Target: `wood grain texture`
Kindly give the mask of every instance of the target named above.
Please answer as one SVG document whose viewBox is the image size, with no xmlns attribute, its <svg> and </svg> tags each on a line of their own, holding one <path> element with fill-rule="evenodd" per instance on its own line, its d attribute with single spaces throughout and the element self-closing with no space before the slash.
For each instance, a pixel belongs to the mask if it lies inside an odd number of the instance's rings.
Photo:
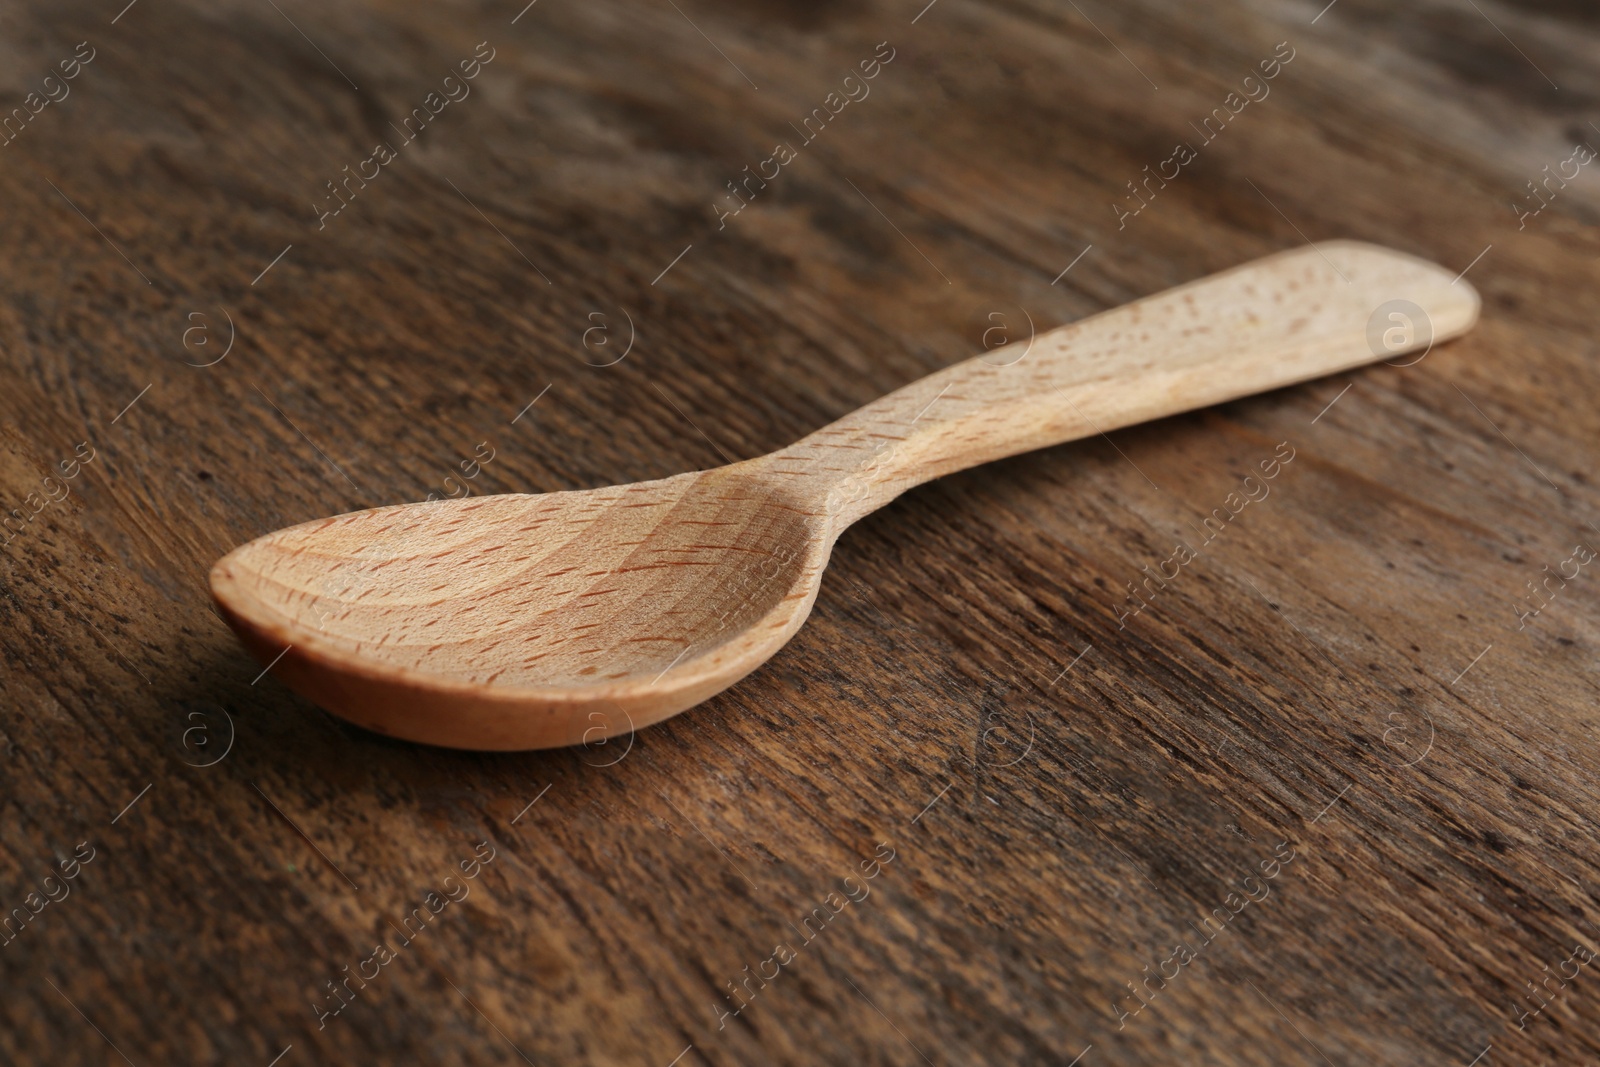
<svg viewBox="0 0 1600 1067">
<path fill-rule="evenodd" d="M 776 452 L 705 471 L 587 491 L 439 500 L 371 509 L 277 530 L 229 552 L 207 578 L 219 612 L 265 669 L 318 706 L 387 736 L 457 748 L 508 751 L 595 743 L 660 722 L 743 680 L 787 643 L 812 609 L 833 544 L 849 526 L 919 483 L 1004 457 L 1316 378 L 1382 359 L 1424 358 L 1434 344 L 1459 336 L 1477 320 L 1481 301 L 1471 284 L 1438 266 L 1373 245 L 1336 241 L 1280 253 L 976 356 L 903 387 Z M 1250 500 L 1265 500 L 1288 445 L 1285 441 L 1236 500 L 1206 519 L 1213 540 Z M 475 479 L 496 451 L 465 461 L 452 487 Z M 1148 596 L 1177 576 L 1162 571 L 1144 586 Z"/>
<path fill-rule="evenodd" d="M 674 4 L 98 3 L 12 5 L 0 36 L 0 86 L 17 135 L 0 148 L 0 504 L 17 511 L 1 550 L 0 908 L 13 917 L 0 950 L 0 1060 L 25 1064 L 819 1063 L 1585 1064 L 1600 1058 L 1600 996 L 1576 946 L 1599 948 L 1595 584 L 1596 306 L 1600 181 L 1573 149 L 1600 141 L 1599 23 L 1588 5 L 1506 0 L 1173 3 Z M 1373 240 L 1465 272 L 1485 301 L 1473 333 L 1409 366 L 1383 366 L 1012 459 L 914 489 L 843 535 L 807 627 L 759 673 L 687 716 L 624 740 L 550 753 L 479 755 L 390 742 L 321 714 L 251 662 L 207 606 L 206 568 L 235 544 L 302 520 L 454 491 L 543 492 L 647 480 L 770 452 L 981 347 L 985 330 L 1074 320 L 1272 251 L 1331 238 Z M 395 153 L 338 211 L 329 186 L 383 145 Z M 795 150 L 736 215 L 727 185 Z M 1283 441 L 1295 451 L 1255 501 L 1240 488 Z M 470 95 L 438 105 L 485 41 Z M 1130 199 L 1181 143 L 1196 157 Z M 487 440 L 496 457 L 466 483 L 461 465 Z"/>
</svg>

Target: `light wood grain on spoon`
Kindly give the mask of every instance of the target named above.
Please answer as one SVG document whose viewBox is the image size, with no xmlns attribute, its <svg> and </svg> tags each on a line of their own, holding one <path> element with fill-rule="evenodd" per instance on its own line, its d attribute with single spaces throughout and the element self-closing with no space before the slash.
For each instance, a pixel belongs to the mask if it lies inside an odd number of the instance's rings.
<svg viewBox="0 0 1600 1067">
<path fill-rule="evenodd" d="M 1471 286 L 1434 264 L 1371 245 L 1330 242 L 1273 256 L 1101 314 L 929 375 L 766 457 L 661 480 L 580 492 L 480 497 L 373 509 L 291 527 L 252 541 L 220 560 L 210 573 L 213 594 L 226 619 L 253 653 L 294 690 L 358 724 L 393 736 L 453 747 L 521 750 L 589 742 L 660 721 L 735 683 L 780 649 L 809 615 L 834 541 L 849 525 L 918 483 L 984 462 L 1336 372 L 1462 334 L 1477 318 L 1479 301 Z M 1369 321 L 1380 306 L 1406 300 L 1426 312 L 1410 339 L 1386 349 L 1369 342 Z"/>
</svg>

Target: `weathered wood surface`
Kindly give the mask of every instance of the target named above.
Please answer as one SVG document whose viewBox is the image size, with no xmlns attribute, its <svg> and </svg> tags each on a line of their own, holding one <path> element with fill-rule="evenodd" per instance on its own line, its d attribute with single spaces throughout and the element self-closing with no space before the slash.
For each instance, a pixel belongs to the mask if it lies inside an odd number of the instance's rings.
<svg viewBox="0 0 1600 1067">
<path fill-rule="evenodd" d="M 14 918 L 0 955 L 0 1060 L 25 1064 L 710 1063 L 1588 1063 L 1600 1056 L 1600 985 L 1584 958 L 1600 941 L 1596 704 L 1595 328 L 1600 178 L 1574 145 L 1600 145 L 1600 21 L 1576 0 L 1291 3 L 731 4 L 228 4 L 71 2 L 6 10 L 0 76 L 16 135 L 0 149 L 0 504 L 22 511 L 4 551 L 0 904 Z M 953 476 L 911 492 L 841 540 L 811 621 L 775 660 L 726 694 L 630 743 L 494 757 L 393 743 L 332 720 L 259 673 L 207 606 L 206 568 L 242 540 L 317 515 L 424 497 L 490 443 L 472 492 L 536 491 L 648 479 L 770 451 L 913 378 L 981 350 L 985 329 L 1054 325 L 1285 246 L 1339 236 L 1379 241 L 1466 271 L 1486 301 L 1476 332 L 1405 367 L 1382 366 Z M 1286 442 L 1294 457 L 1135 615 L 1125 597 Z M 394 128 L 483 43 L 488 60 L 410 143 Z M 809 144 L 795 128 L 883 43 L 890 58 Z M 796 154 L 719 230 L 727 186 L 784 143 Z M 1183 142 L 1196 152 L 1135 216 L 1129 187 Z M 337 215 L 325 183 L 361 168 L 381 142 L 395 154 Z M 377 968 L 338 1015 L 327 982 Z M 1209 144 L 1195 127 L 1217 106 L 1228 122 Z M 1270 82 L 1242 80 L 1292 49 Z"/>
</svg>

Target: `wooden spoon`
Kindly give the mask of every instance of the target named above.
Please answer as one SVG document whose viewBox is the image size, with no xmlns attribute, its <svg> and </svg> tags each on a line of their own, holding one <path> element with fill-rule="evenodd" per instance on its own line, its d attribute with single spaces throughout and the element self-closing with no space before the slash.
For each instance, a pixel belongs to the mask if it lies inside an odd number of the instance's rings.
<svg viewBox="0 0 1600 1067">
<path fill-rule="evenodd" d="M 456 748 L 511 750 L 589 743 L 662 720 L 732 685 L 780 650 L 808 616 L 835 541 L 853 522 L 921 482 L 992 460 L 1398 356 L 1463 333 L 1476 321 L 1480 300 L 1470 285 L 1434 264 L 1368 244 L 1331 242 L 1274 255 L 985 354 L 916 381 L 769 456 L 660 480 L 585 491 L 487 496 L 376 508 L 298 525 L 254 540 L 219 560 L 209 575 L 215 601 L 244 644 L 292 689 L 357 724 L 393 736 Z"/>
</svg>

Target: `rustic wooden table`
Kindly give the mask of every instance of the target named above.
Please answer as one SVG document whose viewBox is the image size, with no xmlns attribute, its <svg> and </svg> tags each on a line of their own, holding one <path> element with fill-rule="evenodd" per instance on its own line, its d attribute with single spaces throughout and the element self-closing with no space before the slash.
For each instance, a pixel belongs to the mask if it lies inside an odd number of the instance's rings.
<svg viewBox="0 0 1600 1067">
<path fill-rule="evenodd" d="M 1578 1064 L 1600 1057 L 1597 754 L 1596 321 L 1600 18 L 1581 0 L 1343 0 L 804 3 L 354 3 L 71 0 L 11 5 L 3 15 L 0 281 L 3 703 L 0 707 L 0 1061 L 19 1064 L 1264 1064 Z M 1275 250 L 1341 235 L 1381 242 L 1461 270 L 1485 297 L 1477 331 L 1425 355 L 956 475 L 911 492 L 841 540 L 811 621 L 781 655 L 731 691 L 666 725 L 588 749 L 497 756 L 428 749 L 361 732 L 301 701 L 244 655 L 208 606 L 209 565 L 244 539 L 317 516 L 455 491 L 536 492 L 653 478 L 766 452 L 909 380 L 975 352 Z M 1126 598 L 1279 450 L 1293 456 L 1191 564 Z"/>
</svg>

